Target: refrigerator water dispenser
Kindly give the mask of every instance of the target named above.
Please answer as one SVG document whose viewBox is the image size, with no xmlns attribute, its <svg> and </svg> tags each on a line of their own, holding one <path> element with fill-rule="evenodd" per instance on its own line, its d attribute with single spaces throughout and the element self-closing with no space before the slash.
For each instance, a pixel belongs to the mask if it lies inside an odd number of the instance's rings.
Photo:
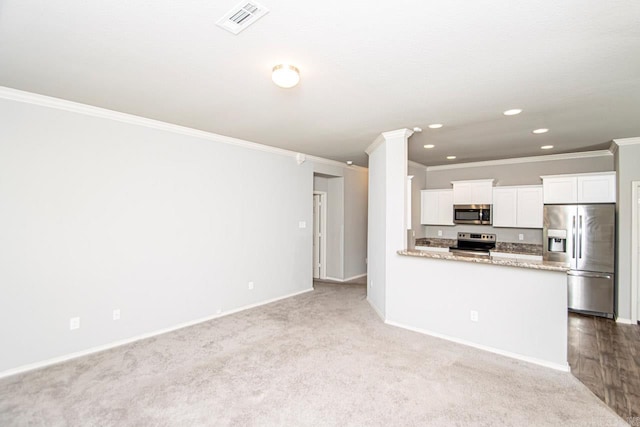
<svg viewBox="0 0 640 427">
<path fill-rule="evenodd" d="M 547 250 L 550 252 L 566 252 L 567 231 L 558 229 L 548 229 L 547 234 L 548 240 L 547 245 L 548 243 Z"/>
</svg>

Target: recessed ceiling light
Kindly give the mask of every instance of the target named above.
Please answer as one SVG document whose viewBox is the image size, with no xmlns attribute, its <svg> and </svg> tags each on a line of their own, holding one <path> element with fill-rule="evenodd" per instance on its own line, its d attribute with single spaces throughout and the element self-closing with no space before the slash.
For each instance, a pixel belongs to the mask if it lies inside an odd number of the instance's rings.
<svg viewBox="0 0 640 427">
<path fill-rule="evenodd" d="M 426 149 L 430 149 L 435 147 L 435 145 L 431 144 L 428 144 L 424 145 L 425 150 Z"/>
<path fill-rule="evenodd" d="M 522 109 L 510 109 L 503 112 L 504 115 L 509 116 L 520 114 L 522 111 Z"/>
<path fill-rule="evenodd" d="M 349 160 L 345 162 L 347 163 L 346 164 L 350 166 L 351 165 L 353 165 L 353 161 Z"/>
<path fill-rule="evenodd" d="M 539 129 L 533 130 L 532 133 L 537 134 L 541 134 L 546 133 L 550 130 L 546 128 L 541 128 Z"/>
<path fill-rule="evenodd" d="M 447 156 L 446 159 L 451 160 L 456 159 L 456 156 Z"/>
<path fill-rule="evenodd" d="M 442 128 L 443 126 L 443 124 L 435 123 L 437 124 L 432 124 L 428 125 L 429 128 L 434 129 Z"/>
<path fill-rule="evenodd" d="M 546 145 L 539 147 L 544 150 L 546 150 L 554 148 L 554 146 L 552 145 Z"/>
<path fill-rule="evenodd" d="M 275 84 L 280 87 L 285 88 L 291 88 L 297 85 L 300 80 L 300 76 L 298 68 L 292 65 L 288 64 L 280 64 L 273 67 L 272 74 L 272 79 Z"/>
<path fill-rule="evenodd" d="M 414 132 L 418 133 L 422 132 L 422 128 L 418 127 L 414 127 L 413 130 Z"/>
</svg>

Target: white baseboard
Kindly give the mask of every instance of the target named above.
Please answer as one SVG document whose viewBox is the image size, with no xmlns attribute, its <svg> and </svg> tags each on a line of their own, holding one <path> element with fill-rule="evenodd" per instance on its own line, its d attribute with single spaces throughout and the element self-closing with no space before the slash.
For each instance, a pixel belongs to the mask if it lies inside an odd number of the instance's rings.
<svg viewBox="0 0 640 427">
<path fill-rule="evenodd" d="M 636 322 L 635 322 L 630 319 L 629 319 L 618 317 L 616 320 L 617 323 L 626 324 L 635 325 L 638 323 Z"/>
<path fill-rule="evenodd" d="M 370 305 L 378 316 L 380 317 L 382 321 L 386 323 L 385 315 L 383 313 L 372 301 L 367 295 L 367 300 Z"/>
<path fill-rule="evenodd" d="M 571 372 L 568 363 L 562 364 L 551 362 L 545 360 L 534 358 L 511 352 L 483 345 L 438 333 L 422 329 L 408 326 L 390 320 L 386 320 L 385 323 L 389 325 L 398 327 L 419 333 L 443 339 L 460 344 L 466 345 L 472 347 L 504 356 L 534 364 L 546 367 L 565 372 Z"/>
<path fill-rule="evenodd" d="M 328 276 L 323 279 L 334 281 L 341 282 L 346 282 L 357 279 L 363 277 L 367 275 L 367 273 L 363 273 L 363 274 L 358 275 L 347 278 L 341 279 Z M 321 279 L 317 279 L 319 280 L 323 280 L 322 277 Z"/>
<path fill-rule="evenodd" d="M 129 338 L 112 342 L 104 345 L 98 346 L 42 361 L 21 366 L 0 372 L 0 378 L 2 378 L 57 364 L 88 355 L 110 349 L 155 336 L 160 335 L 208 321 L 278 301 L 313 291 L 312 288 L 257 303 L 244 306 L 238 308 L 195 320 L 182 323 L 170 327 L 139 335 Z"/>
</svg>

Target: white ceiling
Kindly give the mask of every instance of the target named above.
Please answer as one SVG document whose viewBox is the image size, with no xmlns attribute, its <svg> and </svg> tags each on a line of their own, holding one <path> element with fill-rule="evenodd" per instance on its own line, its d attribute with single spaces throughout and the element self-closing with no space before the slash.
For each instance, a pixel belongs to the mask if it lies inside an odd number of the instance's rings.
<svg viewBox="0 0 640 427">
<path fill-rule="evenodd" d="M 260 0 L 271 12 L 236 37 L 215 25 L 216 20 L 238 3 L 234 0 L 64 0 L 0 0 L 0 85 L 84 103 L 314 155 L 366 165 L 364 150 L 380 132 L 419 125 L 425 131 L 410 138 L 410 159 L 428 165 L 450 163 L 443 157 L 452 154 L 461 162 L 607 148 L 611 139 L 640 136 L 640 2 L 636 0 L 543 0 L 520 2 L 509 0 L 402 0 L 375 2 Z M 279 89 L 269 80 L 272 66 L 289 60 L 301 69 L 301 83 L 293 89 Z M 501 111 L 510 108 L 524 108 L 522 115 L 505 118 Z M 532 129 L 549 127 L 550 133 L 533 136 Z M 445 123 L 445 127 L 436 131 L 427 128 L 430 123 Z M 543 152 L 538 147 L 552 143 L 556 148 Z M 430 151 L 421 147 L 429 142 L 437 146 Z"/>
</svg>

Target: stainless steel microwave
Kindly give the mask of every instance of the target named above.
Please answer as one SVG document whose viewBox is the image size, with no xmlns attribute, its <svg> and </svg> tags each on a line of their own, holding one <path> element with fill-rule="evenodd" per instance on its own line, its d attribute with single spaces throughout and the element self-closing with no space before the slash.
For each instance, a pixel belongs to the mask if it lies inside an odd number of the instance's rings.
<svg viewBox="0 0 640 427">
<path fill-rule="evenodd" d="M 454 205 L 454 223 L 459 224 L 492 225 L 491 205 Z"/>
</svg>

